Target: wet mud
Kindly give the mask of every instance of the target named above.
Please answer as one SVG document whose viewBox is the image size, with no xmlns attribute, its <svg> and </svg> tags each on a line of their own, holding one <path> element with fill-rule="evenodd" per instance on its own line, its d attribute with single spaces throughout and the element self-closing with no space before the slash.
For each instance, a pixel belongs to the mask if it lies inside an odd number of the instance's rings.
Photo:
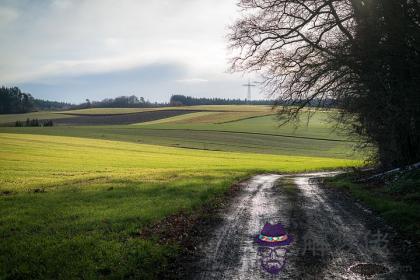
<svg viewBox="0 0 420 280">
<path fill-rule="evenodd" d="M 404 246 L 404 241 L 374 213 L 341 192 L 324 187 L 320 182 L 320 178 L 336 174 L 334 172 L 291 175 L 268 174 L 255 176 L 246 183 L 241 191 L 232 201 L 231 205 L 220 213 L 220 222 L 199 245 L 197 256 L 188 265 L 188 279 L 420 279 L 417 267 L 418 254 L 414 253 Z M 264 256 L 264 247 L 255 241 L 266 223 L 282 225 L 288 236 L 294 240 L 290 245 L 271 247 Z"/>
</svg>

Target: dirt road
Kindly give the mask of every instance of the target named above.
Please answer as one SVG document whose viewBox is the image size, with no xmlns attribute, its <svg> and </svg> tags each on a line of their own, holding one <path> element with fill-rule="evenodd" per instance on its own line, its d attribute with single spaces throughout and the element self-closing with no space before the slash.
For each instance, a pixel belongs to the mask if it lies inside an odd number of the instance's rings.
<svg viewBox="0 0 420 280">
<path fill-rule="evenodd" d="M 404 245 L 406 241 L 400 240 L 384 222 L 370 211 L 342 193 L 320 186 L 315 178 L 332 175 L 332 173 L 315 173 L 309 174 L 283 176 L 279 175 L 258 175 L 245 183 L 241 192 L 234 200 L 229 208 L 221 213 L 222 221 L 199 248 L 200 253 L 197 261 L 192 264 L 192 279 L 420 279 L 415 266 L 415 262 Z M 291 245 L 266 247 L 255 241 L 266 223 L 281 224 L 292 241 Z"/>
</svg>

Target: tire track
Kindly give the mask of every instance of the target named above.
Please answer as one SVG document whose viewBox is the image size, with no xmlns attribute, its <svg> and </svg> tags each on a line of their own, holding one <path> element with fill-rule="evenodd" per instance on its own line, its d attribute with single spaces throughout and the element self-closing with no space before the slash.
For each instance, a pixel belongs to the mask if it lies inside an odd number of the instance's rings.
<svg viewBox="0 0 420 280">
<path fill-rule="evenodd" d="M 397 257 L 395 250 L 387 247 L 386 239 L 391 229 L 385 225 L 381 219 L 349 198 L 338 192 L 320 187 L 318 181 L 313 179 L 337 174 L 324 172 L 293 175 L 281 175 L 269 174 L 256 176 L 244 184 L 242 191 L 233 201 L 230 208 L 221 213 L 222 222 L 209 236 L 207 240 L 200 246 L 201 258 L 192 263 L 192 279 L 199 279 L 367 279 L 348 270 L 350 266 L 359 263 L 377 263 L 389 269 L 388 273 L 376 275 L 369 279 L 419 279 L 419 275 L 412 271 L 403 271 L 404 260 Z M 281 223 L 289 234 L 294 238 L 294 242 L 288 246 L 285 265 L 280 273 L 276 275 L 270 274 L 262 269 L 255 239 L 266 222 L 274 224 Z M 381 233 L 385 244 L 369 244 L 373 237 L 378 237 Z"/>
</svg>

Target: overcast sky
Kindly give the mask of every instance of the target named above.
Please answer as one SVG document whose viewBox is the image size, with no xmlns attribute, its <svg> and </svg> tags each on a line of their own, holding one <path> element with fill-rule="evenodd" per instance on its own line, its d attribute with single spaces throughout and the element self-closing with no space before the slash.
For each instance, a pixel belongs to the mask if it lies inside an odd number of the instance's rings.
<svg viewBox="0 0 420 280">
<path fill-rule="evenodd" d="M 239 16 L 235 0 L 59 0 L 0 0 L 0 83 L 9 86 L 15 85 L 39 98 L 77 102 L 83 101 L 87 98 L 95 100 L 110 97 L 134 94 L 153 101 L 167 101 L 171 94 L 182 94 L 203 97 L 246 98 L 246 88 L 241 86 L 250 77 L 237 74 L 227 74 L 229 53 L 226 41 L 227 28 Z M 261 97 L 255 89 L 254 98 Z"/>
</svg>

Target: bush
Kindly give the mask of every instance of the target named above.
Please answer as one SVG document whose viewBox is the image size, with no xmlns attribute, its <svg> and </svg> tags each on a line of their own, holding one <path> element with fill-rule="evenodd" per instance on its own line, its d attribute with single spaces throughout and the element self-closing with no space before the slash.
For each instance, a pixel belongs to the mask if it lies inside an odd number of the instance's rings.
<svg viewBox="0 0 420 280">
<path fill-rule="evenodd" d="M 15 123 L 15 127 L 31 127 L 48 126 L 52 126 L 53 124 L 51 120 L 46 121 L 42 122 L 41 122 L 37 119 L 31 119 L 27 118 L 25 122 L 17 121 Z"/>
<path fill-rule="evenodd" d="M 53 125 L 53 121 L 51 120 L 48 120 L 44 121 L 42 125 L 45 127 L 52 127 Z"/>
<path fill-rule="evenodd" d="M 404 174 L 394 182 L 390 184 L 389 188 L 389 192 L 391 193 L 404 194 L 420 193 L 420 170 L 415 170 L 411 171 L 408 171 L 408 172 Z"/>
<path fill-rule="evenodd" d="M 38 120 L 39 119 L 32 119 L 30 122 L 30 126 L 35 127 L 41 126 L 40 125 L 40 124 Z"/>
</svg>

